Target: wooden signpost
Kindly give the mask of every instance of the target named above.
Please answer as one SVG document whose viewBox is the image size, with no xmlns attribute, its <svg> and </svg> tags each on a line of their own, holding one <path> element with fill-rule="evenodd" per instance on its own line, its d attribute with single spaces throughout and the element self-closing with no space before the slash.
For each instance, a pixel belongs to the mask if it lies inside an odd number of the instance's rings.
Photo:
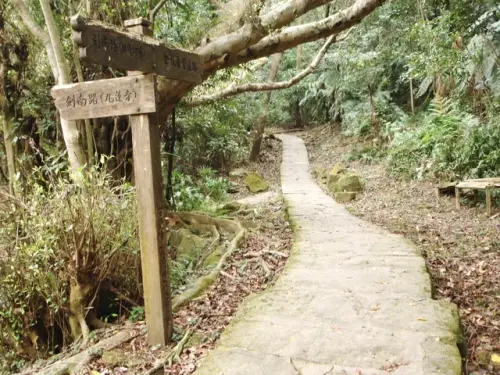
<svg viewBox="0 0 500 375">
<path fill-rule="evenodd" d="M 145 24 L 137 25 L 137 19 L 125 21 L 125 25 L 128 29 L 133 28 L 136 35 L 122 31 L 114 26 L 104 25 L 95 21 L 87 21 L 78 16 L 72 18 L 71 23 L 73 30 L 73 39 L 80 48 L 80 57 L 85 61 L 100 65 L 110 66 L 117 69 L 147 73 L 153 73 L 173 79 L 197 83 L 201 82 L 201 59 L 199 55 L 189 52 L 171 48 L 148 36 L 148 28 Z"/>
<path fill-rule="evenodd" d="M 127 77 L 57 86 L 51 91 L 62 118 L 70 120 L 77 119 L 106 117 L 122 115 L 129 115 L 132 130 L 134 167 L 138 204 L 138 218 L 146 318 L 148 329 L 148 343 L 164 345 L 171 339 L 173 326 L 169 276 L 163 232 L 164 226 L 160 138 L 156 109 L 156 73 L 172 79 L 194 82 L 202 82 L 201 56 L 188 52 L 170 48 L 153 39 L 149 21 L 141 18 L 124 21 L 127 31 L 92 21 L 87 21 L 78 16 L 71 19 L 74 41 L 80 48 L 80 55 L 85 61 L 128 71 Z"/>
<path fill-rule="evenodd" d="M 97 118 L 124 115 L 151 113 L 156 112 L 155 88 L 154 76 L 150 75 L 139 75 L 135 76 L 93 81 L 73 84 L 55 86 L 51 91 L 51 93 L 55 101 L 55 106 L 59 110 L 61 118 L 68 120 L 72 120 L 88 118 Z"/>
</svg>

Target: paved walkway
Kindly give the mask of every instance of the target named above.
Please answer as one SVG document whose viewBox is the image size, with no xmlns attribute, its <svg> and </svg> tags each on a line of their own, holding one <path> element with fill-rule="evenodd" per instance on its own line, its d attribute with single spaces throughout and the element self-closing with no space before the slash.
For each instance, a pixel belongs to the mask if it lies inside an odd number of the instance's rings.
<svg viewBox="0 0 500 375">
<path fill-rule="evenodd" d="M 282 168 L 283 193 L 290 207 L 291 218 L 297 230 L 296 241 L 287 267 L 273 288 L 246 300 L 231 324 L 224 332 L 218 345 L 202 363 L 195 375 L 430 375 L 439 374 L 460 375 L 460 357 L 456 344 L 458 326 L 455 306 L 432 300 L 430 280 L 423 259 L 412 244 L 400 236 L 395 235 L 352 216 L 318 187 L 309 175 L 307 153 L 302 139 L 289 135 L 279 135 L 284 144 Z"/>
</svg>

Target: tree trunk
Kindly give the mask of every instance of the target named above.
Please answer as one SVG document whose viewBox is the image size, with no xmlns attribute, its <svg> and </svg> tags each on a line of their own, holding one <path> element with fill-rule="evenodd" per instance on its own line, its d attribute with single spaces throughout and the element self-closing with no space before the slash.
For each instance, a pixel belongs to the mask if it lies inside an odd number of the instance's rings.
<svg viewBox="0 0 500 375">
<path fill-rule="evenodd" d="M 294 109 L 295 127 L 297 128 L 301 128 L 303 127 L 301 114 L 300 107 L 300 101 L 298 97 L 296 97 L 294 103 Z M 302 63 L 302 57 L 303 47 L 304 46 L 301 45 L 297 46 L 296 68 L 296 72 L 297 74 L 300 72 Z M 300 25 L 303 22 L 299 22 Z"/>
<path fill-rule="evenodd" d="M 3 120 L 3 135 L 7 160 L 9 192 L 14 195 L 14 181 L 16 172 L 15 157 L 15 148 L 13 144 L 13 134 L 12 117 L 10 112 L 9 103 L 5 89 L 5 81 L 6 67 L 4 61 L 0 66 L 0 107 Z"/>
<path fill-rule="evenodd" d="M 257 161 L 259 156 L 262 141 L 262 137 L 266 127 L 267 123 L 267 117 L 271 95 L 271 92 L 267 92 L 264 97 L 263 106 L 263 110 L 262 114 L 259 118 L 257 127 L 255 131 L 255 135 L 250 155 L 249 160 L 253 162 Z M 283 53 L 278 53 L 272 56 L 272 62 L 268 78 L 268 82 L 274 82 L 276 79 L 279 67 L 280 61 L 282 57 Z"/>
<path fill-rule="evenodd" d="M 84 119 L 85 137 L 86 142 L 87 160 L 87 164 L 92 165 L 93 163 L 94 149 L 93 134 L 92 127 L 90 119 Z M 73 51 L 73 61 L 75 66 L 75 70 L 77 75 L 78 82 L 84 82 L 83 70 L 81 65 L 78 51 L 80 51 L 72 39 Z M 87 1 L 87 10 L 90 14 L 92 7 L 91 0 Z M 73 16 L 73 10 L 74 9 L 70 9 L 70 16 Z M 70 2 L 70 7 L 72 7 Z"/>
<path fill-rule="evenodd" d="M 50 6 L 49 0 L 40 0 L 42 10 L 47 27 L 51 45 L 56 61 L 59 78 L 58 83 L 63 84 L 71 83 L 69 64 L 65 58 L 60 36 L 56 26 Z M 85 166 L 85 155 L 82 147 L 80 143 L 80 133 L 76 121 L 69 121 L 61 119 L 61 126 L 68 154 L 68 156 L 73 178 L 79 180 L 80 169 Z"/>
<path fill-rule="evenodd" d="M 377 117 L 376 108 L 374 103 L 373 92 L 371 86 L 368 86 L 369 95 L 369 99 L 371 111 L 371 122 L 375 135 L 377 139 L 380 135 L 380 123 Z"/>
</svg>

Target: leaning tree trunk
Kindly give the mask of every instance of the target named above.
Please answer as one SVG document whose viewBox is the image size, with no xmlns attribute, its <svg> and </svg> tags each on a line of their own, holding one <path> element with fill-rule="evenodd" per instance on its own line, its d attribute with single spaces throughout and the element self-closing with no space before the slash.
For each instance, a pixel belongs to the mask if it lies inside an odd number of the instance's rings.
<svg viewBox="0 0 500 375">
<path fill-rule="evenodd" d="M 13 134 L 12 117 L 10 112 L 9 103 L 5 89 L 5 81 L 6 67 L 4 61 L 0 66 L 0 107 L 3 119 L 3 135 L 7 159 L 9 192 L 12 194 L 14 193 L 14 188 L 13 184 L 16 172 L 15 159 L 15 149 L 13 143 Z"/>
<path fill-rule="evenodd" d="M 71 83 L 69 64 L 65 58 L 60 36 L 56 26 L 50 6 L 49 0 L 40 0 L 42 10 L 46 24 L 54 56 L 56 61 L 59 78 L 58 84 L 67 84 Z M 69 161 L 72 172 L 73 178 L 78 180 L 80 171 L 85 164 L 85 155 L 82 147 L 80 143 L 80 133 L 76 121 L 69 121 L 61 119 L 61 126 L 68 154 Z"/>
<path fill-rule="evenodd" d="M 267 92 L 264 97 L 263 107 L 263 111 L 261 116 L 259 117 L 251 152 L 249 158 L 251 162 L 257 161 L 260 153 L 262 138 L 264 132 L 267 124 L 267 118 L 270 100 L 271 96 L 271 92 Z M 274 82 L 276 79 L 279 66 L 283 53 L 278 53 L 273 55 L 272 59 L 273 58 L 268 78 L 268 82 Z"/>
</svg>

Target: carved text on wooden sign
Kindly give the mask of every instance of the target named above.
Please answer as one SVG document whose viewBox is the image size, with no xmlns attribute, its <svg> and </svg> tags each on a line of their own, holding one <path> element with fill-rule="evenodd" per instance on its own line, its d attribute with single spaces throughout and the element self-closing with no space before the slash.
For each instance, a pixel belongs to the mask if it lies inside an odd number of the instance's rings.
<svg viewBox="0 0 500 375">
<path fill-rule="evenodd" d="M 62 119 L 71 120 L 90 118 L 97 118 L 124 115 L 148 113 L 152 113 L 156 111 L 155 93 L 155 86 L 154 77 L 150 75 L 137 75 L 111 79 L 55 86 L 50 92 L 55 100 L 55 104 L 60 113 Z"/>
<path fill-rule="evenodd" d="M 185 51 L 168 47 L 153 39 L 121 31 L 110 25 L 98 24 L 94 21 L 88 21 L 80 17 L 73 17 L 71 23 L 74 31 L 73 36 L 74 41 L 80 48 L 80 57 L 85 61 L 100 65 L 110 66 L 117 69 L 132 71 L 140 71 L 146 73 L 155 73 L 171 79 L 199 83 L 202 79 L 202 61 L 199 55 Z"/>
</svg>

